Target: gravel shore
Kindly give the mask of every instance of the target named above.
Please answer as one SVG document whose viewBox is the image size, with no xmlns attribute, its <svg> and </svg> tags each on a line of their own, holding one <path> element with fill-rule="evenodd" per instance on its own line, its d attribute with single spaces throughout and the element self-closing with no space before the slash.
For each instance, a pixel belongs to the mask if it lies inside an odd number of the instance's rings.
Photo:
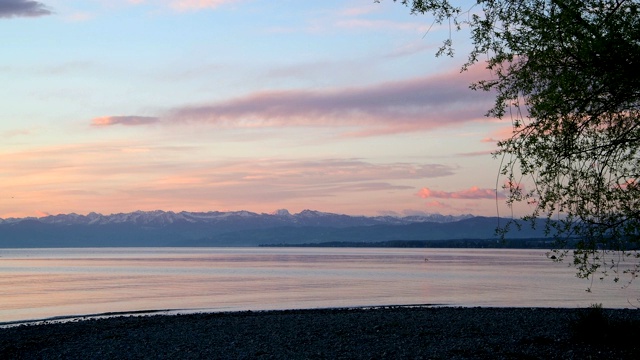
<svg viewBox="0 0 640 360">
<path fill-rule="evenodd" d="M 606 335 L 595 334 L 592 340 L 576 339 L 573 330 L 578 319 L 584 319 L 587 309 L 515 308 L 387 307 L 370 309 L 330 309 L 145 316 L 127 316 L 62 323 L 22 326 L 0 329 L 0 359 L 7 359 L 490 359 L 640 359 L 640 343 L 636 333 L 630 338 L 608 338 L 606 342 L 597 341 Z M 640 310 L 603 310 L 607 321 L 625 324 L 640 321 Z"/>
</svg>

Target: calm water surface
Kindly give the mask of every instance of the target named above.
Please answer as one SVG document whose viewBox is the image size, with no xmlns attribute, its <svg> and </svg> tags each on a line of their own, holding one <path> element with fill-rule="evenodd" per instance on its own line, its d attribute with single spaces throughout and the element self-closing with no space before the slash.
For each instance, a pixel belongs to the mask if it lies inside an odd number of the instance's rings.
<svg viewBox="0 0 640 360">
<path fill-rule="evenodd" d="M 339 307 L 381 305 L 434 304 L 471 306 L 497 306 L 586 307 L 593 303 L 602 303 L 607 307 L 629 307 L 638 305 L 637 284 L 625 289 L 612 281 L 594 282 L 591 294 L 585 291 L 591 282 L 575 278 L 573 269 L 550 261 L 542 250 L 405 249 L 295 248 L 112 248 L 84 249 L 0 249 L 0 322 L 113 312 L 172 309 L 218 311 Z"/>
</svg>

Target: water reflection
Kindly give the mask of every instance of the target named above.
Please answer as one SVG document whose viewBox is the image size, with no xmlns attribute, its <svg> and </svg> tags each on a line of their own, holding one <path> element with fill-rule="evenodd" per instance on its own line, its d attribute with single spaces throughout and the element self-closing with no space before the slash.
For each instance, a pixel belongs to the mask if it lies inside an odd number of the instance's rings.
<svg viewBox="0 0 640 360">
<path fill-rule="evenodd" d="M 101 249 L 0 249 L 0 288 L 2 292 L 0 312 L 0 322 L 68 315 L 161 309 L 248 310 L 410 304 L 443 304 L 473 306 L 505 306 L 584 307 L 597 302 L 609 307 L 630 307 L 628 300 L 636 304 L 632 289 L 623 290 L 611 281 L 594 284 L 592 294 L 584 291 L 591 283 L 575 278 L 573 269 L 547 260 L 543 250 L 391 249 L 258 248 L 109 248 Z"/>
</svg>

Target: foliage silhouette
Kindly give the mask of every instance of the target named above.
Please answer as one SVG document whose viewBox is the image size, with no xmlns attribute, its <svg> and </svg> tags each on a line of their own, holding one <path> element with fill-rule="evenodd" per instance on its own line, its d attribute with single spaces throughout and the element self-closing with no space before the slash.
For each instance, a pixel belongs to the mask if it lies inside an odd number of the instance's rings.
<svg viewBox="0 0 640 360">
<path fill-rule="evenodd" d="M 482 61 L 490 71 L 490 78 L 470 85 L 472 89 L 490 91 L 496 93 L 494 106 L 488 111 L 487 116 L 512 119 L 512 136 L 499 142 L 495 156 L 502 159 L 501 174 L 504 178 L 508 205 L 525 204 L 529 210 L 525 218 L 533 226 L 544 226 L 546 233 L 555 236 L 559 242 L 548 256 L 556 262 L 570 257 L 579 277 L 604 277 L 611 274 L 616 282 L 626 273 L 629 281 L 638 276 L 640 268 L 640 120 L 640 77 L 637 72 L 640 62 L 640 1 L 626 0 L 477 0 L 477 4 L 464 9 L 465 1 L 443 0 L 399 0 L 415 14 L 430 14 L 436 24 L 448 24 L 451 30 L 469 29 L 473 47 L 462 70 Z M 436 55 L 453 55 L 453 43 L 450 35 L 443 43 Z M 566 250 L 566 239 L 578 239 L 574 250 Z M 518 225 L 510 222 L 499 230 L 503 234 Z"/>
</svg>

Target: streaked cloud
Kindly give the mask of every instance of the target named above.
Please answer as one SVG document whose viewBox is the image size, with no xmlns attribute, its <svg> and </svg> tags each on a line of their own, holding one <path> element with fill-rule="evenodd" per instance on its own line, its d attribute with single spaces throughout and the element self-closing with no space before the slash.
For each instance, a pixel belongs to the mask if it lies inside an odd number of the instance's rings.
<svg viewBox="0 0 640 360">
<path fill-rule="evenodd" d="M 391 3 L 291 1 L 285 5 L 244 0 L 177 0 L 11 1 L 1 4 L 34 4 L 32 15 L 3 7 L 2 17 L 41 16 L 55 10 L 57 18 L 39 18 L 42 27 L 23 19 L 1 19 L 21 38 L 4 43 L 7 55 L 0 62 L 0 75 L 13 85 L 1 88 L 3 105 L 0 154 L 1 190 L 0 215 L 11 213 L 120 212 L 138 210 L 231 210 L 272 211 L 279 208 L 319 210 L 357 214 L 414 209 L 430 210 L 429 203 L 436 200 L 451 206 L 445 211 L 458 212 L 474 203 L 485 215 L 496 207 L 488 200 L 423 199 L 415 194 L 425 185 L 438 190 L 464 189 L 472 185 L 490 189 L 496 181 L 491 158 L 478 156 L 496 144 L 480 143 L 481 138 L 501 139 L 491 132 L 509 123 L 492 124 L 483 114 L 493 105 L 492 94 L 468 90 L 470 82 L 492 76 L 484 69 L 458 74 L 457 60 L 431 61 L 430 47 L 440 43 L 439 35 L 423 37 L 428 22 Z M 53 48 L 42 47 L 42 39 L 59 39 Z M 272 34 L 267 30 L 275 25 L 291 32 Z"/>
<path fill-rule="evenodd" d="M 428 198 L 451 199 L 496 199 L 496 195 L 499 198 L 504 198 L 504 195 L 501 193 L 496 193 L 496 189 L 484 189 L 474 186 L 469 189 L 459 191 L 451 192 L 432 190 L 426 187 L 421 189 L 417 194 L 420 198 Z"/>
<path fill-rule="evenodd" d="M 208 9 L 214 9 L 226 4 L 237 3 L 243 0 L 127 0 L 128 3 L 136 5 L 146 4 L 148 3 L 153 4 L 157 4 L 161 6 L 166 6 L 178 11 L 184 11 Z"/>
<path fill-rule="evenodd" d="M 456 71 L 441 75 L 381 83 L 368 86 L 309 90 L 305 89 L 271 90 L 252 93 L 235 98 L 204 104 L 179 106 L 168 110 L 157 117 L 135 116 L 106 116 L 93 119 L 91 124 L 101 126 L 118 124 L 141 125 L 158 123 L 178 125 L 183 124 L 204 124 L 224 129 L 259 128 L 330 127 L 339 131 L 346 137 L 364 137 L 432 130 L 437 128 L 458 126 L 464 123 L 486 119 L 483 115 L 491 104 L 491 97 L 485 92 L 472 91 L 468 87 L 471 82 L 478 79 L 480 74 L 477 70 L 460 73 Z"/>
<path fill-rule="evenodd" d="M 0 3 L 0 18 L 25 17 L 35 17 L 51 15 L 52 11 L 48 9 L 48 7 L 42 3 L 37 1 L 21 0 L 2 0 Z"/>
<path fill-rule="evenodd" d="M 185 106 L 172 109 L 162 118 L 175 123 L 204 123 L 221 127 L 238 128 L 277 127 L 336 127 L 351 128 L 345 134 L 352 136 L 365 136 L 426 130 L 458 124 L 480 119 L 490 104 L 490 98 L 486 93 L 472 91 L 467 87 L 477 73 L 456 73 L 392 82 L 363 87 L 340 88 L 319 90 L 306 90 L 300 89 L 263 91 L 232 99 L 208 104 Z"/>
<path fill-rule="evenodd" d="M 199 152 L 207 152 L 206 149 L 155 146 L 134 140 L 128 141 L 52 146 L 0 154 L 5 159 L 2 168 L 6 175 L 3 181 L 3 192 L 9 194 L 25 209 L 58 212 L 82 212 L 87 203 L 100 205 L 101 212 L 164 209 L 190 209 L 201 210 L 248 209 L 254 211 L 272 211 L 276 208 L 285 207 L 298 211 L 309 207 L 334 211 L 365 209 L 382 203 L 389 207 L 392 199 L 408 206 L 415 202 L 415 182 L 454 175 L 457 169 L 451 166 L 435 163 L 377 163 L 355 158 L 260 158 L 194 159 Z M 13 211 L 9 202 L 0 205 L 0 217 Z"/>
<path fill-rule="evenodd" d="M 269 28 L 270 32 L 284 33 L 299 32 L 305 32 L 317 34 L 322 33 L 338 33 L 343 34 L 347 31 L 370 32 L 383 33 L 394 32 L 413 33 L 423 35 L 429 30 L 430 25 L 413 16 L 409 17 L 409 12 L 403 14 L 408 17 L 400 21 L 387 19 L 379 15 L 390 11 L 394 5 L 390 4 L 388 8 L 381 4 L 375 4 L 373 1 L 365 5 L 348 7 L 331 11 L 320 12 L 303 22 L 303 26 L 298 25 L 294 26 L 283 25 Z"/>
<path fill-rule="evenodd" d="M 382 12 L 391 10 L 384 7 L 384 4 L 376 4 L 372 2 L 364 5 L 345 8 L 333 14 L 331 19 L 325 22 L 330 25 L 332 29 L 341 28 L 339 29 L 357 30 L 374 31 L 378 32 L 383 31 L 394 31 L 424 33 L 429 30 L 429 24 L 421 21 L 398 21 L 378 18 L 378 16 L 370 16 L 375 13 L 378 14 Z M 411 19 L 419 19 L 412 16 Z"/>
<path fill-rule="evenodd" d="M 167 202 L 170 198 L 177 203 L 187 203 L 191 206 L 220 208 L 253 209 L 272 212 L 274 204 L 279 204 L 283 207 L 298 210 L 311 207 L 321 208 L 330 203 L 333 208 L 337 208 L 342 198 L 347 203 L 344 207 L 364 208 L 369 203 L 384 203 L 388 196 L 399 202 L 410 202 L 415 188 L 404 183 L 409 179 L 436 178 L 453 174 L 453 168 L 436 164 L 374 164 L 355 159 L 332 159 L 310 160 L 282 159 L 237 159 L 229 162 L 204 164 L 196 168 L 177 170 L 172 174 L 164 174 L 161 178 L 130 189 L 130 196 L 138 196 L 143 199 L 156 199 Z"/>
<path fill-rule="evenodd" d="M 175 1 L 171 1 L 170 6 L 175 9 L 184 11 L 185 10 L 213 9 L 225 4 L 234 3 L 239 1 L 237 0 L 179 0 Z"/>
<path fill-rule="evenodd" d="M 94 126 L 100 126 L 98 127 L 117 125 L 132 126 L 147 125 L 156 123 L 160 120 L 156 117 L 140 116 L 106 116 L 102 117 L 99 117 L 92 119 L 91 124 Z"/>
<path fill-rule="evenodd" d="M 385 30 L 398 30 L 402 31 L 425 32 L 428 30 L 429 26 L 422 23 L 415 23 L 397 22 L 385 20 L 361 19 L 354 18 L 352 19 L 347 19 L 339 20 L 334 24 L 338 27 L 348 29 L 363 29 L 380 31 Z"/>
<path fill-rule="evenodd" d="M 339 11 L 338 14 L 342 16 L 358 16 L 378 12 L 382 9 L 378 4 L 371 3 L 366 5 L 356 6 L 346 8 Z"/>
<path fill-rule="evenodd" d="M 2 137 L 9 138 L 20 136 L 27 136 L 33 134 L 34 130 L 32 129 L 28 129 L 25 128 L 21 129 L 14 129 L 5 131 L 1 133 Z"/>
</svg>

